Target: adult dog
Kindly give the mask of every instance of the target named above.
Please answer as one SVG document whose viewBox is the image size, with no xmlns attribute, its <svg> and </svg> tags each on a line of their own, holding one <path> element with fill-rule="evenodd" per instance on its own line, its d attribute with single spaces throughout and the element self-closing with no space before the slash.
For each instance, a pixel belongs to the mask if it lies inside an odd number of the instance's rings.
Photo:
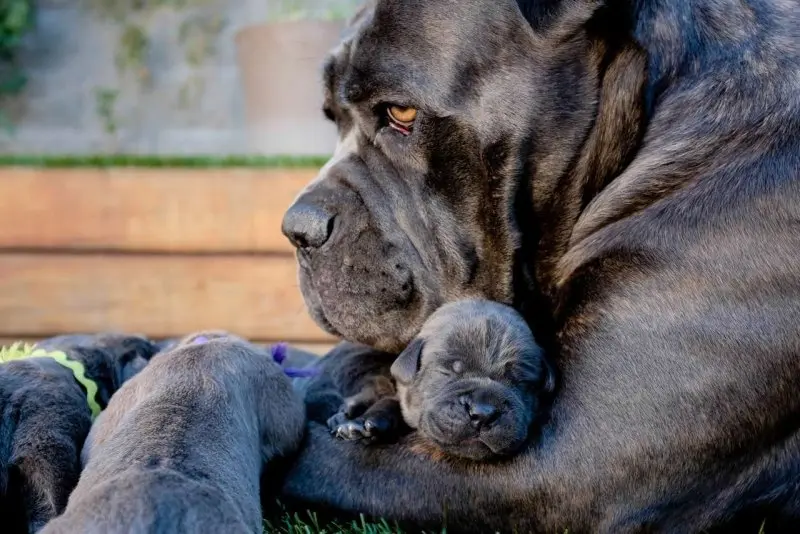
<svg viewBox="0 0 800 534">
<path fill-rule="evenodd" d="M 334 440 L 324 427 L 312 425 L 309 442 L 286 482 L 284 493 L 301 501 L 433 526 L 446 519 L 450 530 L 583 531 L 695 531 L 754 518 L 771 532 L 781 529 L 777 518 L 800 522 L 800 102 L 800 3 L 790 0 L 436 0 L 378 0 L 355 17 L 351 31 L 325 67 L 326 112 L 338 125 L 341 141 L 335 155 L 287 212 L 283 230 L 298 248 L 301 288 L 313 316 L 331 332 L 388 351 L 399 352 L 438 305 L 476 295 L 512 304 L 524 313 L 553 356 L 561 378 L 541 440 L 508 463 L 475 468 L 414 455 L 406 444 L 369 448 Z"/>
</svg>

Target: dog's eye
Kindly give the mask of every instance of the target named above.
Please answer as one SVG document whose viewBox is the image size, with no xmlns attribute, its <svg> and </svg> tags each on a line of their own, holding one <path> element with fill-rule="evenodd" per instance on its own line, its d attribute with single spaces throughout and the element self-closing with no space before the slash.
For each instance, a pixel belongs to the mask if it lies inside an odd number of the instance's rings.
<svg viewBox="0 0 800 534">
<path fill-rule="evenodd" d="M 464 365 L 462 361 L 458 360 L 454 360 L 450 365 L 450 369 L 455 373 L 457 374 L 461 374 L 464 370 Z"/>
<path fill-rule="evenodd" d="M 416 118 L 417 114 L 417 109 L 410 107 L 405 107 L 393 105 L 388 108 L 389 117 L 394 121 L 403 125 L 410 126 Z"/>
<path fill-rule="evenodd" d="M 387 113 L 389 120 L 389 125 L 394 129 L 405 135 L 409 135 L 411 132 L 413 124 L 417 116 L 417 109 L 412 107 L 407 107 L 395 105 L 392 105 L 387 108 Z"/>
<path fill-rule="evenodd" d="M 334 114 L 331 108 L 326 106 L 322 109 L 324 115 L 326 119 L 332 122 L 336 122 L 336 119 Z"/>
</svg>

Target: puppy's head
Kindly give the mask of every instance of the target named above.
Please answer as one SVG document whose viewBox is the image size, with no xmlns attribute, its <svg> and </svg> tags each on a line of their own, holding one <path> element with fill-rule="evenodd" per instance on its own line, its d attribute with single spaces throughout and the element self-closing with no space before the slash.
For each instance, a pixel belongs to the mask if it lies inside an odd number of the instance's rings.
<svg viewBox="0 0 800 534">
<path fill-rule="evenodd" d="M 112 367 L 117 388 L 137 374 L 147 365 L 149 361 L 158 351 L 158 347 L 147 339 L 141 336 L 117 334 L 102 334 L 95 337 L 94 346 L 106 352 Z"/>
<path fill-rule="evenodd" d="M 501 304 L 480 300 L 467 300 L 448 304 L 433 314 L 420 333 L 392 365 L 391 372 L 397 383 L 398 393 L 405 421 L 449 455 L 475 460 L 485 460 L 514 454 L 524 443 L 538 407 L 538 395 L 552 388 L 552 375 L 541 350 L 523 319 L 511 308 Z"/>
<path fill-rule="evenodd" d="M 142 336 L 117 333 L 104 333 L 93 335 L 84 334 L 59 336 L 37 343 L 37 347 L 47 350 L 60 350 L 68 352 L 71 358 L 81 361 L 86 368 L 89 377 L 100 383 L 101 389 L 107 388 L 109 396 L 125 382 L 141 371 L 158 351 L 158 346 Z"/>
<path fill-rule="evenodd" d="M 206 331 L 201 331 L 190 334 L 181 339 L 173 348 L 183 347 L 184 346 L 203 343 L 217 339 L 221 339 L 246 343 L 248 342 L 240 337 L 223 330 L 210 330 Z"/>
</svg>

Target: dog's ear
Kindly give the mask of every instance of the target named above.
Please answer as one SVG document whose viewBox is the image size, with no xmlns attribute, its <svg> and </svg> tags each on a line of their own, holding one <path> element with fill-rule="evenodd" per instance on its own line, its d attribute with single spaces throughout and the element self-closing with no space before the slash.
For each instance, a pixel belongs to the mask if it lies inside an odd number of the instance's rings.
<svg viewBox="0 0 800 534">
<path fill-rule="evenodd" d="M 605 7 L 610 2 L 607 0 L 517 0 L 518 7 L 523 16 L 533 29 L 541 35 L 547 35 L 560 39 L 566 38 L 590 21 L 597 11 Z"/>
<path fill-rule="evenodd" d="M 119 371 L 118 384 L 121 385 L 132 378 L 146 367 L 149 361 L 149 360 L 138 354 L 134 354 L 128 359 L 121 362 L 122 364 Z"/>
<path fill-rule="evenodd" d="M 114 367 L 116 380 L 115 389 L 120 387 L 125 382 L 143 370 L 150 360 L 159 350 L 158 346 L 142 336 L 109 336 L 98 341 L 99 345 L 108 352 Z"/>
<path fill-rule="evenodd" d="M 391 366 L 390 371 L 392 375 L 398 383 L 405 384 L 411 383 L 415 377 L 420 367 L 422 352 L 424 345 L 424 341 L 420 338 L 415 338 L 403 351 L 397 358 Z"/>
</svg>

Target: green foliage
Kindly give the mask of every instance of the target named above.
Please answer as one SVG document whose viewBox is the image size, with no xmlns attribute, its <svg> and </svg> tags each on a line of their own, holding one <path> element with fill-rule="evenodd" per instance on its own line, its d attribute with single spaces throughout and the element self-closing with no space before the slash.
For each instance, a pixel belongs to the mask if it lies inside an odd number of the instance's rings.
<svg viewBox="0 0 800 534">
<path fill-rule="evenodd" d="M 186 61 L 193 67 L 198 67 L 215 52 L 215 42 L 225 23 L 224 17 L 217 15 L 212 16 L 206 15 L 193 15 L 184 20 L 179 29 L 178 39 L 184 49 Z"/>
<path fill-rule="evenodd" d="M 361 0 L 275 0 L 269 4 L 273 6 L 270 10 L 268 16 L 270 21 L 320 20 L 343 20 L 349 18 L 355 11 Z"/>
<path fill-rule="evenodd" d="M 97 88 L 95 91 L 95 111 L 97 115 L 103 123 L 104 129 L 108 134 L 112 135 L 116 133 L 118 126 L 116 120 L 115 108 L 117 99 L 119 96 L 119 91 L 114 89 L 104 88 Z"/>
<path fill-rule="evenodd" d="M 17 53 L 19 47 L 26 32 L 32 27 L 34 19 L 34 11 L 32 0 L 0 0 L 0 99 L 5 96 L 19 93 L 24 87 L 27 81 L 23 71 L 18 64 Z M 9 130 L 11 125 L 7 117 L 0 110 L 0 125 Z"/>
<path fill-rule="evenodd" d="M 121 73 L 133 71 L 143 83 L 149 80 L 149 71 L 146 64 L 150 44 L 149 39 L 143 27 L 136 24 L 130 23 L 125 26 L 121 35 L 115 55 L 115 61 L 117 69 Z"/>
</svg>

